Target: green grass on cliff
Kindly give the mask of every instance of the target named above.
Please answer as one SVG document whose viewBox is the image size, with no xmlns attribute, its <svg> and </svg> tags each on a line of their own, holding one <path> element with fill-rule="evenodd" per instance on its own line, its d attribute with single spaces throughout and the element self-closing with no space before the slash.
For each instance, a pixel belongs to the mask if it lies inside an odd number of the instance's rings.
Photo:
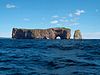
<svg viewBox="0 0 100 75">
<path fill-rule="evenodd" d="M 68 30 L 72 30 L 70 28 L 62 27 L 55 27 L 58 28 L 65 29 Z"/>
</svg>

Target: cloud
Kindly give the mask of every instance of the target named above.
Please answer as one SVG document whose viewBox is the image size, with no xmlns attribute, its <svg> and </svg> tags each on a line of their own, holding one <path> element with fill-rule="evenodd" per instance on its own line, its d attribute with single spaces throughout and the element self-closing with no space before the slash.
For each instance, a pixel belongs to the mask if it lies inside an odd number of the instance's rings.
<svg viewBox="0 0 100 75">
<path fill-rule="evenodd" d="M 65 20 L 63 19 L 59 19 L 60 22 L 65 22 Z"/>
<path fill-rule="evenodd" d="M 64 16 L 60 18 L 65 19 L 68 17 Z"/>
<path fill-rule="evenodd" d="M 71 13 L 70 12 L 69 17 L 73 17 L 73 14 Z"/>
<path fill-rule="evenodd" d="M 78 16 L 79 16 L 84 13 L 86 12 L 83 10 L 76 10 L 76 12 L 74 14 Z"/>
<path fill-rule="evenodd" d="M 56 18 L 49 23 L 54 24 L 59 25 L 57 24 L 68 26 L 75 26 L 80 24 L 76 21 L 80 18 L 71 17 L 70 19 L 68 16 L 68 18 L 64 16 L 62 17 L 59 16 L 59 18 Z"/>
<path fill-rule="evenodd" d="M 44 17 L 42 17 L 41 20 L 46 20 L 46 18 Z"/>
<path fill-rule="evenodd" d="M 83 39 L 100 39 L 100 32 L 95 32 L 91 33 L 84 33 L 83 35 Z"/>
<path fill-rule="evenodd" d="M 71 12 L 66 16 L 67 15 L 63 16 L 59 16 L 59 15 L 52 16 L 52 20 L 53 19 L 50 23 L 52 24 L 56 24 L 57 26 L 57 24 L 69 26 L 79 26 L 80 23 L 78 22 L 79 18 L 78 16 L 80 16 L 80 15 L 85 13 L 85 11 L 83 10 L 76 10 L 76 12 Z"/>
<path fill-rule="evenodd" d="M 69 20 L 71 21 L 69 22 L 75 22 L 80 19 L 78 18 L 73 18 Z"/>
<path fill-rule="evenodd" d="M 56 20 L 52 21 L 51 20 L 51 24 L 57 24 L 59 22 Z"/>
<path fill-rule="evenodd" d="M 15 8 L 17 7 L 13 4 L 6 4 L 6 8 L 10 9 L 11 8 Z"/>
<path fill-rule="evenodd" d="M 99 12 L 99 9 L 96 9 L 96 12 Z"/>
<path fill-rule="evenodd" d="M 30 21 L 30 19 L 28 18 L 24 18 L 24 21 Z"/>
<path fill-rule="evenodd" d="M 55 15 L 51 17 L 55 18 L 58 18 L 60 16 L 57 15 Z"/>
<path fill-rule="evenodd" d="M 75 26 L 80 24 L 77 22 L 70 22 L 72 21 L 68 22 L 68 26 Z"/>
<path fill-rule="evenodd" d="M 64 22 L 64 20 L 63 19 L 59 19 L 60 22 Z"/>
</svg>

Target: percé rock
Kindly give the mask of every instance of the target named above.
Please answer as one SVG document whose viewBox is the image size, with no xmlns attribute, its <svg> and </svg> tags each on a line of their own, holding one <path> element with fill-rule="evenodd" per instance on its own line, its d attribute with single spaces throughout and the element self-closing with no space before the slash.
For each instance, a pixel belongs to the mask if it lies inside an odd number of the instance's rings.
<svg viewBox="0 0 100 75">
<path fill-rule="evenodd" d="M 71 30 L 66 28 L 56 28 L 42 29 L 23 29 L 13 28 L 12 33 L 12 38 L 17 39 L 56 39 L 58 36 L 62 39 L 70 39 L 71 35 Z"/>
<path fill-rule="evenodd" d="M 80 30 L 76 30 L 74 33 L 74 39 L 82 39 L 82 36 Z"/>
</svg>

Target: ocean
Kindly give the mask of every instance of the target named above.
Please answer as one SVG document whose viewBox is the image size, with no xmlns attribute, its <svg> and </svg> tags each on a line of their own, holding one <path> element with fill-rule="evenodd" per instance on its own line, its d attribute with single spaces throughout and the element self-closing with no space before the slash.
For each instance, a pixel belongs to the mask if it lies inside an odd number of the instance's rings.
<svg viewBox="0 0 100 75">
<path fill-rule="evenodd" d="M 100 75 L 100 40 L 93 39 L 89 40 L 90 39 L 84 40 L 48 40 L 43 40 L 35 39 L 37 40 L 29 39 L 2 39 L 4 38 L 0 39 L 0 75 Z"/>
</svg>

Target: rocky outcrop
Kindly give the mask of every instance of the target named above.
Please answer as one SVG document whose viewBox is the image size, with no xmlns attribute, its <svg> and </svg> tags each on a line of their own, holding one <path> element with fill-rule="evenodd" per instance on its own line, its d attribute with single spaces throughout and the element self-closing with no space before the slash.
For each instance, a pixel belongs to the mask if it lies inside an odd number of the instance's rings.
<svg viewBox="0 0 100 75">
<path fill-rule="evenodd" d="M 74 33 L 74 39 L 82 39 L 82 36 L 80 30 L 76 30 Z"/>
<path fill-rule="evenodd" d="M 71 30 L 70 29 L 60 28 L 56 28 L 42 29 L 23 29 L 13 28 L 12 33 L 12 38 L 19 39 L 57 39 L 55 38 L 59 36 L 61 39 L 70 39 L 71 34 Z"/>
</svg>

